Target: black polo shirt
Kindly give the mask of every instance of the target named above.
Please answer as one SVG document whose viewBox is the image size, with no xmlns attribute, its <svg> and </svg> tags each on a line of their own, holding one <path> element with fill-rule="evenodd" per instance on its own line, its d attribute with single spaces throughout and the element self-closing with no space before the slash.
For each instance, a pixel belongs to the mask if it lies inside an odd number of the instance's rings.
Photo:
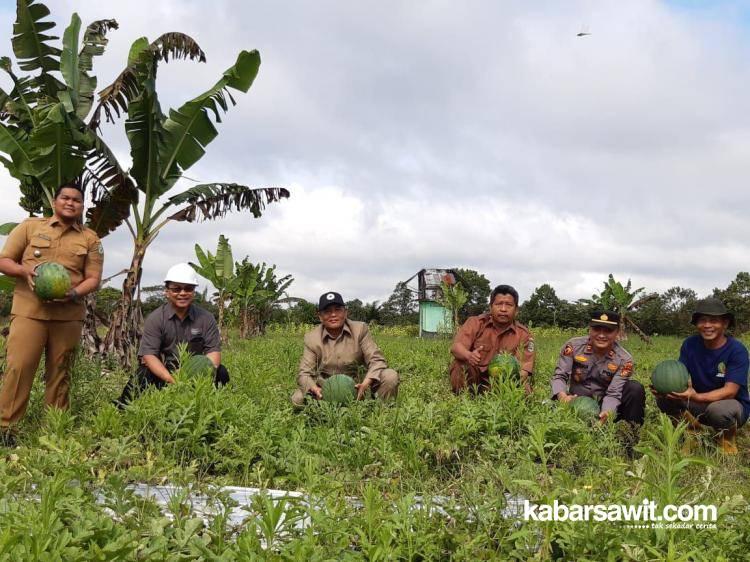
<svg viewBox="0 0 750 562">
<path fill-rule="evenodd" d="M 193 304 L 189 307 L 187 316 L 182 321 L 177 315 L 171 303 L 166 303 L 153 311 L 146 319 L 138 353 L 139 359 L 145 355 L 153 355 L 159 357 L 164 364 L 169 368 L 168 363 L 174 363 L 177 358 L 177 344 L 185 342 L 189 344 L 189 351 L 194 354 L 204 354 L 221 351 L 221 338 L 215 318 L 211 313 Z"/>
</svg>

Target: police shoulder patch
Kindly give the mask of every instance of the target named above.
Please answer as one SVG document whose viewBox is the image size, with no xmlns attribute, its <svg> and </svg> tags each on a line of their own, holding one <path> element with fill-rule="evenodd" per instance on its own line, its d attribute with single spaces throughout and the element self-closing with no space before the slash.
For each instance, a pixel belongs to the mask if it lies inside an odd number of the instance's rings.
<svg viewBox="0 0 750 562">
<path fill-rule="evenodd" d="M 627 361 L 623 366 L 621 372 L 621 377 L 626 378 L 630 377 L 633 371 L 633 362 L 631 361 Z"/>
<path fill-rule="evenodd" d="M 563 354 L 565 356 L 572 356 L 573 352 L 573 348 L 572 345 L 568 344 L 564 347 Z"/>
<path fill-rule="evenodd" d="M 535 351 L 535 344 L 533 338 L 529 338 L 526 343 L 526 351 L 530 353 Z"/>
</svg>

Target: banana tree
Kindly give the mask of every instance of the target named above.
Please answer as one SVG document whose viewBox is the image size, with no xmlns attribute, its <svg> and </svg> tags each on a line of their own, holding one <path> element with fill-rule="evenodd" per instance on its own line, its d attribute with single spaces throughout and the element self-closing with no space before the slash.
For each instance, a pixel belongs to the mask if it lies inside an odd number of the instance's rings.
<svg viewBox="0 0 750 562">
<path fill-rule="evenodd" d="M 126 113 L 125 129 L 130 146 L 132 165 L 129 174 L 139 192 L 139 201 L 131 203 L 130 216 L 126 221 L 133 239 L 133 251 L 130 268 L 123 284 L 123 297 L 113 316 L 103 347 L 105 352 L 115 353 L 126 366 L 130 365 L 142 322 L 141 310 L 136 294 L 140 281 L 146 251 L 164 227 L 171 222 L 188 222 L 219 219 L 230 211 L 250 211 L 257 219 L 268 204 L 289 196 L 288 190 L 281 188 L 253 188 L 235 183 L 211 183 L 201 184 L 172 195 L 182 174 L 205 154 L 205 148 L 218 134 L 214 124 L 235 102 L 230 90 L 246 93 L 251 86 L 259 70 L 260 58 L 258 51 L 241 51 L 235 62 L 209 90 L 164 115 L 161 109 L 156 88 L 157 69 L 160 61 L 177 58 L 205 61 L 204 53 L 193 39 L 181 33 L 169 33 L 150 44 L 146 38 L 137 39 L 130 49 L 127 66 L 114 82 L 100 93 L 100 100 L 92 119 L 92 126 L 98 126 L 102 116 L 111 121 Z M 119 194 L 118 190 L 109 190 L 110 198 Z"/>
<path fill-rule="evenodd" d="M 205 251 L 196 243 L 195 251 L 199 264 L 190 262 L 191 267 L 202 277 L 209 281 L 217 289 L 216 298 L 218 309 L 218 327 L 224 339 L 224 315 L 227 296 L 227 290 L 235 276 L 234 271 L 234 264 L 231 247 L 228 240 L 224 235 L 220 235 L 215 256 L 209 251 Z"/>
<path fill-rule="evenodd" d="M 630 314 L 649 301 L 658 298 L 658 294 L 644 294 L 644 288 L 632 289 L 632 284 L 630 278 L 625 285 L 614 279 L 613 274 L 610 273 L 601 293 L 597 295 L 592 295 L 592 299 L 583 299 L 582 302 L 606 310 L 613 310 L 619 313 L 620 317 L 619 326 L 619 339 L 627 339 L 626 325 L 631 327 L 645 342 L 650 343 L 650 337 L 635 323 Z"/>
<path fill-rule="evenodd" d="M 274 306 L 278 303 L 288 287 L 293 281 L 292 275 L 286 275 L 278 279 L 275 272 L 276 266 L 268 267 L 265 262 L 258 265 L 251 263 L 246 256 L 242 261 L 235 264 L 235 275 L 228 284 L 226 292 L 230 302 L 230 312 L 239 325 L 240 337 L 244 338 L 264 333 L 265 328 Z"/>
<path fill-rule="evenodd" d="M 111 19 L 95 21 L 86 28 L 81 43 L 81 20 L 75 12 L 64 32 L 61 48 L 53 44 L 57 37 L 47 34 L 56 24 L 45 19 L 50 13 L 45 5 L 34 0 L 17 0 L 17 18 L 13 28 L 12 47 L 20 70 L 30 74 L 18 75 L 9 57 L 0 57 L 0 69 L 10 77 L 13 87 L 9 93 L 0 90 L 0 160 L 19 183 L 22 208 L 32 215 L 51 213 L 51 197 L 56 188 L 66 182 L 78 181 L 101 189 L 119 183 L 125 199 L 118 205 L 112 205 L 108 214 L 115 219 L 97 225 L 97 231 L 102 237 L 116 228 L 129 211 L 130 202 L 137 196 L 132 184 L 124 182 L 125 175 L 105 143 L 85 121 L 92 108 L 97 81 L 90 73 L 94 58 L 104 53 L 108 31 L 118 28 L 117 22 Z"/>
</svg>

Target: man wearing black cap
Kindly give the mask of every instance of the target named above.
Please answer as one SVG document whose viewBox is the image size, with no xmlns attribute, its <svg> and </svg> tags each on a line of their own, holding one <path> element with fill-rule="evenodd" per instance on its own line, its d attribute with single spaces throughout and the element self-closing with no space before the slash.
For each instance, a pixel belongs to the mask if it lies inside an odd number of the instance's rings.
<svg viewBox="0 0 750 562">
<path fill-rule="evenodd" d="M 304 350 L 297 379 L 298 389 L 293 393 L 291 400 L 295 407 L 303 407 L 308 394 L 317 400 L 323 398 L 321 385 L 323 380 L 334 374 L 347 374 L 358 380 L 358 370 L 361 365 L 367 369 L 365 376 L 356 386 L 358 399 L 364 398 L 368 388 L 380 399 L 396 398 L 399 382 L 398 372 L 388 367 L 382 353 L 373 339 L 366 323 L 347 319 L 347 311 L 342 296 L 336 292 L 326 292 L 319 299 L 318 313 L 321 324 L 304 336 Z"/>
<path fill-rule="evenodd" d="M 657 404 L 662 411 L 675 418 L 682 416 L 688 423 L 689 429 L 699 429 L 703 423 L 717 431 L 721 448 L 727 454 L 737 454 L 736 437 L 737 429 L 745 423 L 750 415 L 750 398 L 748 394 L 748 371 L 750 364 L 747 350 L 743 344 L 725 333 L 734 324 L 734 317 L 719 299 L 708 298 L 698 302 L 690 322 L 697 327 L 698 334 L 688 337 L 682 344 L 679 359 L 689 370 L 691 384 L 685 392 L 662 395 L 656 394 Z"/>
<path fill-rule="evenodd" d="M 588 336 L 572 338 L 563 346 L 551 381 L 553 398 L 567 403 L 579 396 L 589 396 L 600 402 L 601 408 L 599 418 L 602 422 L 615 413 L 617 420 L 624 420 L 639 426 L 643 424 L 645 409 L 645 391 L 641 384 L 630 379 L 633 371 L 633 358 L 617 341 L 620 315 L 612 311 L 596 311 L 592 316 Z"/>
</svg>

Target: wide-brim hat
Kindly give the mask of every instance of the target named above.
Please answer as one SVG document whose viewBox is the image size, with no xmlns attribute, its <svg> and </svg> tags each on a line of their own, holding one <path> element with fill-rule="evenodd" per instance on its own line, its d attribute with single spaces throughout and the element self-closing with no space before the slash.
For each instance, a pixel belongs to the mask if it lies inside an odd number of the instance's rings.
<svg viewBox="0 0 750 562">
<path fill-rule="evenodd" d="M 614 311 L 594 311 L 588 325 L 593 326 L 619 327 L 620 315 Z"/>
<path fill-rule="evenodd" d="M 734 315 L 730 312 L 729 312 L 724 304 L 720 299 L 713 297 L 707 298 L 697 302 L 691 318 L 691 324 L 695 325 L 699 316 L 712 316 L 727 317 L 729 320 L 729 327 L 734 326 Z"/>
</svg>

